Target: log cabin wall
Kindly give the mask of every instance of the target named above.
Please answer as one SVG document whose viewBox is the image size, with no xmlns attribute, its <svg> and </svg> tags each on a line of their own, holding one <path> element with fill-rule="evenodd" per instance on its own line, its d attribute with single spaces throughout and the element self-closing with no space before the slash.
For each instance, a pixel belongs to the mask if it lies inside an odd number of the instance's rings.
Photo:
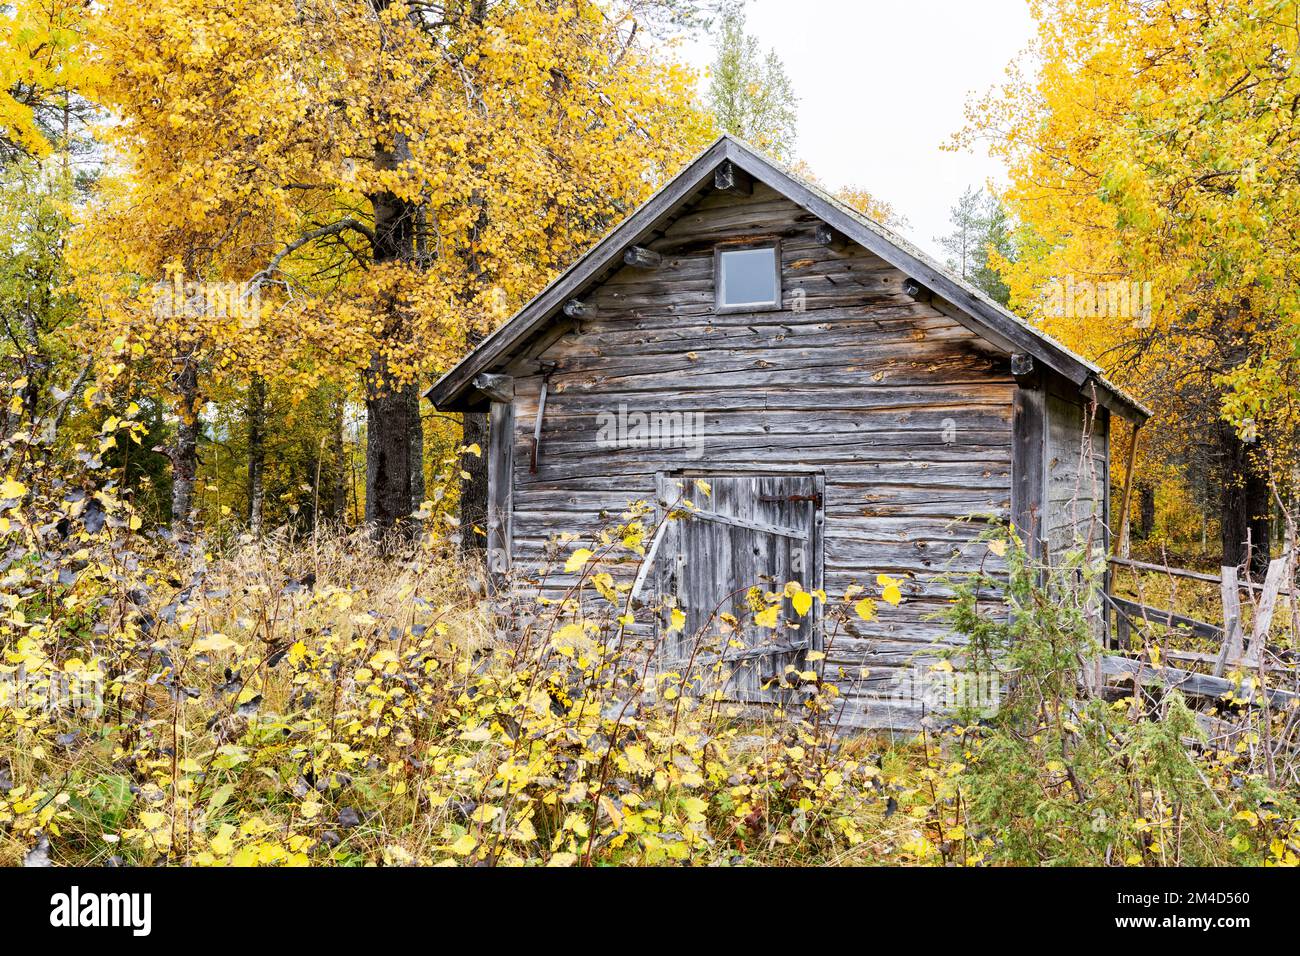
<svg viewBox="0 0 1300 956">
<path fill-rule="evenodd" d="M 1052 378 L 1046 394 L 1046 441 L 1045 460 L 1047 471 L 1044 535 L 1050 555 L 1060 555 L 1081 540 L 1104 552 L 1108 544 L 1107 524 L 1109 499 L 1108 488 L 1109 465 L 1108 454 L 1109 412 L 1090 402 L 1068 383 Z"/>
<path fill-rule="evenodd" d="M 944 571 L 972 569 L 991 558 L 984 546 L 969 546 L 983 526 L 952 522 L 973 512 L 1009 518 L 1012 504 L 1013 413 L 1024 394 L 1011 374 L 1008 358 L 925 299 L 903 293 L 904 274 L 852 242 L 836 248 L 817 243 L 818 218 L 757 181 L 750 196 L 737 196 L 710 189 L 645 245 L 662 257 L 655 268 L 622 267 L 583 295 L 584 313 L 570 329 L 529 350 L 509 367 L 515 389 L 509 410 L 499 409 L 493 421 L 514 422 L 508 465 L 513 481 L 494 490 L 516 579 L 526 579 L 542 565 L 547 541 L 559 532 L 591 532 L 636 500 L 653 500 L 660 473 L 794 472 L 824 475 L 823 575 L 826 592 L 834 599 L 854 582 L 873 587 L 877 573 L 908 574 L 907 600 L 895 609 L 882 604 L 878 621 L 854 621 L 845 632 L 826 635 L 825 674 L 839 681 L 848 701 L 845 726 L 913 726 L 917 709 L 880 698 L 915 660 L 953 640 L 948 630 L 928 617 L 941 610 L 949 592 L 934 581 Z M 779 238 L 783 309 L 719 314 L 715 308 L 714 253 L 716 244 Z M 634 412 L 700 415 L 704 430 L 699 448 L 600 447 L 598 415 Z M 545 379 L 545 409 L 535 473 L 532 468 L 532 432 Z M 570 583 L 552 566 L 543 593 L 557 598 Z M 641 636 L 650 636 L 654 624 L 645 610 L 637 616 Z"/>
<path fill-rule="evenodd" d="M 1109 437 L 1110 414 L 1069 383 L 1051 376 L 1045 395 L 1046 422 L 1044 459 L 1045 470 L 1044 534 L 1048 564 L 1058 564 L 1068 551 L 1083 546 L 1087 546 L 1094 562 L 1107 577 L 1111 573 L 1105 563 L 1110 550 Z M 1105 641 L 1109 631 L 1109 607 L 1098 595 L 1088 606 L 1092 629 L 1099 640 Z M 1109 577 L 1098 583 L 1109 593 Z"/>
</svg>

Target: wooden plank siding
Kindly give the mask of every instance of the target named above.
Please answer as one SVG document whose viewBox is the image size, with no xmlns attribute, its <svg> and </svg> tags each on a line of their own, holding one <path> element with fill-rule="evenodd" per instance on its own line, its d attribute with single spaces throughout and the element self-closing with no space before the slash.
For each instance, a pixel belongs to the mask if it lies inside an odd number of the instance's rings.
<svg viewBox="0 0 1300 956">
<path fill-rule="evenodd" d="M 818 219 L 759 181 L 747 198 L 710 191 L 641 245 L 662 256 L 658 269 L 622 267 L 582 297 L 593 312 L 543 347 L 518 355 L 505 370 L 514 378 L 513 456 L 499 455 L 513 474 L 509 504 L 512 565 L 523 578 L 542 567 L 549 538 L 564 531 L 591 533 L 635 500 L 654 501 L 658 475 L 682 471 L 807 473 L 824 477 L 823 580 L 833 598 L 853 582 L 872 586 L 878 572 L 909 576 L 905 603 L 896 609 L 883 605 L 877 622 L 852 621 L 846 632 L 827 637 L 825 673 L 839 680 L 852 704 L 845 723 L 862 727 L 887 714 L 886 724 L 909 727 L 918 715 L 904 706 L 872 700 L 919 654 L 925 660 L 954 639 L 932 616 L 942 610 L 951 592 L 935 580 L 947 570 L 972 570 L 991 559 L 985 547 L 971 545 L 983 525 L 953 522 L 972 512 L 1011 516 L 1016 386 L 1007 355 L 937 309 L 902 293 L 903 274 L 854 243 L 838 253 L 814 241 Z M 783 308 L 779 311 L 715 314 L 713 260 L 716 243 L 780 238 Z M 699 447 L 599 447 L 600 414 L 620 411 L 698 415 L 703 430 Z M 530 451 L 544 364 L 549 383 L 536 473 L 530 472 Z M 543 593 L 557 598 L 571 581 L 552 566 Z M 636 633 L 649 638 L 654 624 L 641 612 Z M 630 560 L 617 570 L 629 582 L 637 570 Z"/>
<path fill-rule="evenodd" d="M 1045 395 L 1046 426 L 1045 432 L 1044 533 L 1048 563 L 1058 563 L 1066 552 L 1087 544 L 1094 563 L 1107 575 L 1106 556 L 1109 552 L 1109 413 L 1069 386 L 1052 380 Z M 1088 607 L 1092 628 L 1098 640 L 1105 642 L 1109 633 L 1111 610 L 1099 595 Z M 1109 593 L 1109 587 L 1104 578 L 1100 585 Z"/>
<path fill-rule="evenodd" d="M 1108 494 L 1108 418 L 1104 409 L 1093 410 L 1085 401 L 1050 392 L 1046 397 L 1047 428 L 1046 433 L 1045 532 L 1050 555 L 1059 555 L 1081 541 L 1088 541 L 1105 552 L 1108 540 L 1105 522 Z"/>
</svg>

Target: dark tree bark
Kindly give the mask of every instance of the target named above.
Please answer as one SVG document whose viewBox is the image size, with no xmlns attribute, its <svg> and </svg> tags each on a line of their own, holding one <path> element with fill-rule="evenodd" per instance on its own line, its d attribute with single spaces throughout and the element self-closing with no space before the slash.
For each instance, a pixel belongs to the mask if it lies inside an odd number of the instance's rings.
<svg viewBox="0 0 1300 956">
<path fill-rule="evenodd" d="M 248 528 L 253 537 L 260 537 L 263 530 L 265 445 L 267 409 L 267 388 L 265 380 L 259 375 L 254 375 L 249 384 L 247 416 L 248 466 L 247 472 Z"/>
<path fill-rule="evenodd" d="M 423 423 L 420 411 L 420 396 L 418 388 L 413 399 L 414 405 L 413 411 L 414 419 L 410 433 L 411 446 L 410 457 L 412 502 L 414 509 L 418 509 L 425 499 L 425 486 L 423 444 Z"/>
<path fill-rule="evenodd" d="M 1266 572 L 1271 553 L 1271 536 L 1270 532 L 1272 504 L 1268 477 L 1254 454 L 1252 445 L 1242 440 L 1235 428 L 1227 422 L 1219 424 L 1221 517 L 1221 539 L 1224 565 L 1245 565 L 1248 559 L 1250 574 L 1261 576 Z"/>
<path fill-rule="evenodd" d="M 467 447 L 477 445 L 480 450 L 480 455 L 467 454 L 462 457 L 462 467 L 465 473 L 460 484 L 460 515 L 463 550 L 482 551 L 486 548 L 487 507 L 488 501 L 488 415 L 481 412 L 465 412 L 463 416 L 462 443 Z"/>
<path fill-rule="evenodd" d="M 365 518 L 379 536 L 394 530 L 408 534 L 413 531 L 411 514 L 417 506 L 413 477 L 415 470 L 413 456 L 420 446 L 412 437 L 419 424 L 418 388 L 414 385 L 382 387 L 386 371 L 381 358 L 372 367 L 368 377 L 367 397 L 366 494 Z"/>
<path fill-rule="evenodd" d="M 366 519 L 380 536 L 397 527 L 410 534 L 416 529 L 411 515 L 424 498 L 423 435 L 417 386 L 391 381 L 384 353 L 372 355 L 367 378 L 367 482 Z M 373 256 L 375 263 L 402 262 L 419 269 L 429 254 L 423 247 L 422 210 L 418 204 L 389 191 L 368 196 L 374 216 Z M 392 144 L 376 143 L 375 160 L 378 169 L 397 171 L 410 159 L 409 145 L 400 133 Z M 385 325 L 389 340 L 402 341 L 411 331 L 399 303 L 392 303 Z M 487 0 L 473 0 L 446 18 L 451 23 L 462 15 L 468 23 L 481 24 L 488 14 Z M 467 266 L 473 274 L 482 274 L 470 241 L 467 251 Z M 387 9 L 391 0 L 369 0 L 376 12 Z M 486 480 L 484 476 L 481 497 L 486 511 Z M 480 495 L 477 485 L 471 489 L 471 497 Z M 486 215 L 480 206 L 479 223 Z"/>
<path fill-rule="evenodd" d="M 397 529 L 408 536 L 415 532 L 411 514 L 418 507 L 417 492 L 422 493 L 422 436 L 417 385 L 393 379 L 386 352 L 378 351 L 372 355 L 366 377 L 367 437 L 366 520 L 380 538 Z M 378 264 L 401 262 L 414 264 L 417 232 L 417 205 L 389 191 L 369 196 L 374 215 L 373 260 Z M 410 334 L 410 322 L 399 300 L 386 303 L 385 330 L 387 339 L 400 345 Z M 406 142 L 400 138 L 391 148 L 380 145 L 376 151 L 376 163 L 382 169 L 396 170 L 410 157 Z"/>
<path fill-rule="evenodd" d="M 195 501 L 194 494 L 198 466 L 199 412 L 202 403 L 198 385 L 198 365 L 195 357 L 187 356 L 183 360 L 174 380 L 179 400 L 180 419 L 170 456 L 172 467 L 172 530 L 179 537 L 187 537 L 193 526 Z"/>
<path fill-rule="evenodd" d="M 1138 532 L 1140 537 L 1147 538 L 1154 532 L 1155 516 L 1155 487 L 1148 483 L 1141 483 L 1138 487 L 1139 504 L 1138 513 Z"/>
</svg>

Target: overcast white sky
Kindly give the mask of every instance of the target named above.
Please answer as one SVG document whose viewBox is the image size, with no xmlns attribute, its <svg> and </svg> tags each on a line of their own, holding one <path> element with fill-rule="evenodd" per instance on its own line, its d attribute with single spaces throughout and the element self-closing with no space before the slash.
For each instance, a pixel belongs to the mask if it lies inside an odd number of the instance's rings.
<svg viewBox="0 0 1300 956">
<path fill-rule="evenodd" d="M 748 0 L 748 30 L 765 48 L 774 48 L 784 62 L 800 100 L 798 153 L 830 188 L 856 184 L 892 204 L 909 221 L 908 238 L 937 255 L 934 237 L 947 231 L 948 211 L 966 186 L 1002 180 L 1001 166 L 983 152 L 946 152 L 939 148 L 962 124 L 967 97 L 1003 81 L 1006 64 L 1029 43 L 1032 25 L 1024 0 Z M 684 48 L 686 60 L 702 70 L 710 64 L 714 52 L 706 39 Z"/>
</svg>

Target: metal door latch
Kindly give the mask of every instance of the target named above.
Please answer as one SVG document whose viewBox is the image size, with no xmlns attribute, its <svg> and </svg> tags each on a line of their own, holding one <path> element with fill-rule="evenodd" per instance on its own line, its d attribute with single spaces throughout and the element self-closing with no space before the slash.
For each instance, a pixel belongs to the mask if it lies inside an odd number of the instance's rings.
<svg viewBox="0 0 1300 956">
<path fill-rule="evenodd" d="M 814 503 L 815 507 L 820 509 L 823 504 L 823 496 L 819 493 L 811 494 L 793 494 L 785 496 L 760 496 L 759 500 L 763 502 L 779 503 L 780 502 L 810 502 Z"/>
</svg>

